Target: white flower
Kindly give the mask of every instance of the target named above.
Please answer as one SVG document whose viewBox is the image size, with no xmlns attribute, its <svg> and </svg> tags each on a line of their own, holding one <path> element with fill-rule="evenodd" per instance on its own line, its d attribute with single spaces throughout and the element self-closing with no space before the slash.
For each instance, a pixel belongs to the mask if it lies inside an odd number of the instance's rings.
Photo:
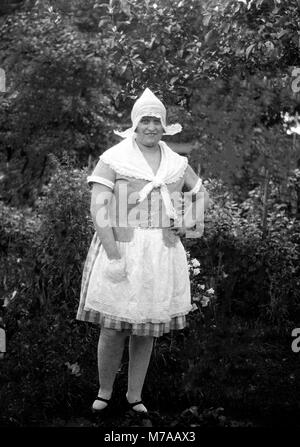
<svg viewBox="0 0 300 447">
<path fill-rule="evenodd" d="M 193 271 L 194 275 L 196 276 L 200 273 L 200 269 L 199 268 L 195 268 Z"/>
<path fill-rule="evenodd" d="M 207 307 L 210 301 L 210 298 L 205 296 L 204 295 L 201 301 L 202 308 L 203 307 Z"/>
<path fill-rule="evenodd" d="M 213 288 L 211 288 L 207 290 L 207 293 L 211 294 L 215 294 L 213 293 L 215 292 Z"/>
<path fill-rule="evenodd" d="M 195 258 L 191 260 L 191 263 L 193 267 L 199 267 L 200 266 L 200 262 Z"/>
<path fill-rule="evenodd" d="M 203 285 L 199 285 L 199 288 L 203 290 L 205 289 L 205 285 L 201 284 Z"/>
<path fill-rule="evenodd" d="M 77 376 L 77 377 L 81 375 L 80 368 L 80 367 L 77 362 L 73 364 L 70 364 L 70 362 L 66 362 L 65 364 L 71 372 L 71 374 Z"/>
</svg>

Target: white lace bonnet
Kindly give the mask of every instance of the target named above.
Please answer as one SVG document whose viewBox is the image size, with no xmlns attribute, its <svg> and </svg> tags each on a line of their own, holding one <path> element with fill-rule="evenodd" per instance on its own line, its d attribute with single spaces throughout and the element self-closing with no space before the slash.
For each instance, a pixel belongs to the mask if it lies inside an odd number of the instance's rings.
<svg viewBox="0 0 300 447">
<path fill-rule="evenodd" d="M 123 138 L 129 137 L 133 135 L 138 124 L 142 117 L 146 116 L 150 116 L 160 118 L 164 131 L 164 135 L 173 135 L 182 131 L 182 126 L 178 123 L 170 125 L 166 125 L 166 109 L 162 102 L 157 98 L 149 88 L 146 88 L 142 95 L 138 98 L 134 104 L 131 112 L 131 116 L 132 126 L 124 131 L 120 132 L 115 130 L 114 133 Z"/>
</svg>

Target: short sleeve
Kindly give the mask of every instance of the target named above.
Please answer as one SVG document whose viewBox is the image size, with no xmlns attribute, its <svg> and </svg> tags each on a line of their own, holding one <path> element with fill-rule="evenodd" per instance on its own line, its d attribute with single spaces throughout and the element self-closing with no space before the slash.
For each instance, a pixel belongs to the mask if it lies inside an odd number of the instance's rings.
<svg viewBox="0 0 300 447">
<path fill-rule="evenodd" d="M 192 166 L 188 165 L 185 172 L 184 181 L 184 188 L 186 192 L 186 194 L 191 195 L 197 194 L 199 191 L 202 185 L 202 180 L 194 171 L 191 167 Z"/>
<path fill-rule="evenodd" d="M 100 183 L 112 189 L 114 189 L 115 180 L 116 176 L 115 171 L 107 164 L 100 159 L 99 160 L 94 170 L 91 175 L 87 177 L 87 182 L 90 186 L 93 182 L 97 183 Z"/>
</svg>

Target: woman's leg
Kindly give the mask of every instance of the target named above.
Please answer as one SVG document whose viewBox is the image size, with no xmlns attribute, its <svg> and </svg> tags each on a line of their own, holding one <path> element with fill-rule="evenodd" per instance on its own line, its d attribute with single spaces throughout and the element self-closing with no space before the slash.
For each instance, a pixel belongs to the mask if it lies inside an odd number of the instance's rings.
<svg viewBox="0 0 300 447">
<path fill-rule="evenodd" d="M 153 344 L 153 337 L 140 336 L 136 336 L 132 335 L 129 341 L 129 357 L 128 380 L 128 388 L 126 396 L 130 403 L 141 400 L 141 395 L 144 382 L 150 360 Z M 146 411 L 145 406 L 141 404 L 134 407 L 134 411 Z"/>
<path fill-rule="evenodd" d="M 110 399 L 117 371 L 120 365 L 124 348 L 125 338 L 129 335 L 125 332 L 121 332 L 112 329 L 102 328 L 100 334 L 98 345 L 98 366 L 100 387 L 98 397 L 101 397 L 105 399 Z M 104 402 L 96 400 L 93 405 L 93 409 L 101 410 L 108 405 Z"/>
</svg>

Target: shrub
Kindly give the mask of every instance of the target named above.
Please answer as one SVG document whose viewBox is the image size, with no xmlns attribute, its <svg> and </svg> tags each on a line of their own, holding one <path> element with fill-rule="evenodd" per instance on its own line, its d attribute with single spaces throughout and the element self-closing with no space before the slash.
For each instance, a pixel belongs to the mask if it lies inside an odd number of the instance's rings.
<svg viewBox="0 0 300 447">
<path fill-rule="evenodd" d="M 79 298 L 81 277 L 83 265 L 93 230 L 89 214 L 89 192 L 86 183 L 86 172 L 74 169 L 71 159 L 65 154 L 64 164 L 60 165 L 54 156 L 51 162 L 56 165 L 56 171 L 39 201 L 31 227 L 29 223 L 19 237 L 23 213 L 13 216 L 11 229 L 2 230 L 4 243 L 8 231 L 14 234 L 12 238 L 20 249 L 27 243 L 23 261 L 26 279 L 26 287 L 20 288 L 17 298 L 8 305 L 5 317 L 8 343 L 7 354 L 2 371 L 1 406 L 7 419 L 19 424 L 33 424 L 58 414 L 68 417 L 73 408 L 89 408 L 88 400 L 94 392 L 93 388 L 97 386 L 96 355 L 96 329 L 74 321 Z M 12 272 L 9 279 L 13 281 Z"/>
<path fill-rule="evenodd" d="M 208 187 L 212 197 L 218 197 L 206 213 L 205 221 L 206 225 L 204 235 L 200 240 L 187 240 L 185 244 L 191 255 L 200 261 L 202 268 L 202 274 L 197 277 L 196 281 L 205 280 L 216 292 L 218 298 L 215 304 L 216 312 L 216 318 L 219 324 L 225 324 L 234 314 L 253 322 L 258 320 L 271 323 L 277 331 L 288 333 L 299 319 L 299 296 L 297 292 L 299 284 L 299 244 L 300 224 L 295 218 L 291 218 L 283 207 L 275 203 L 268 215 L 268 232 L 264 239 L 260 222 L 260 216 L 257 211 L 255 194 L 249 197 L 246 202 L 239 205 L 234 201 L 221 182 L 212 180 Z"/>
<path fill-rule="evenodd" d="M 17 209 L 0 203 L 0 276 L 1 280 L 0 285 L 0 298 L 6 307 L 11 300 L 16 299 L 21 290 L 28 286 L 28 272 L 32 267 L 32 259 L 31 254 L 32 248 L 35 243 L 35 239 L 40 223 L 40 222 L 35 212 L 29 208 Z"/>
</svg>

